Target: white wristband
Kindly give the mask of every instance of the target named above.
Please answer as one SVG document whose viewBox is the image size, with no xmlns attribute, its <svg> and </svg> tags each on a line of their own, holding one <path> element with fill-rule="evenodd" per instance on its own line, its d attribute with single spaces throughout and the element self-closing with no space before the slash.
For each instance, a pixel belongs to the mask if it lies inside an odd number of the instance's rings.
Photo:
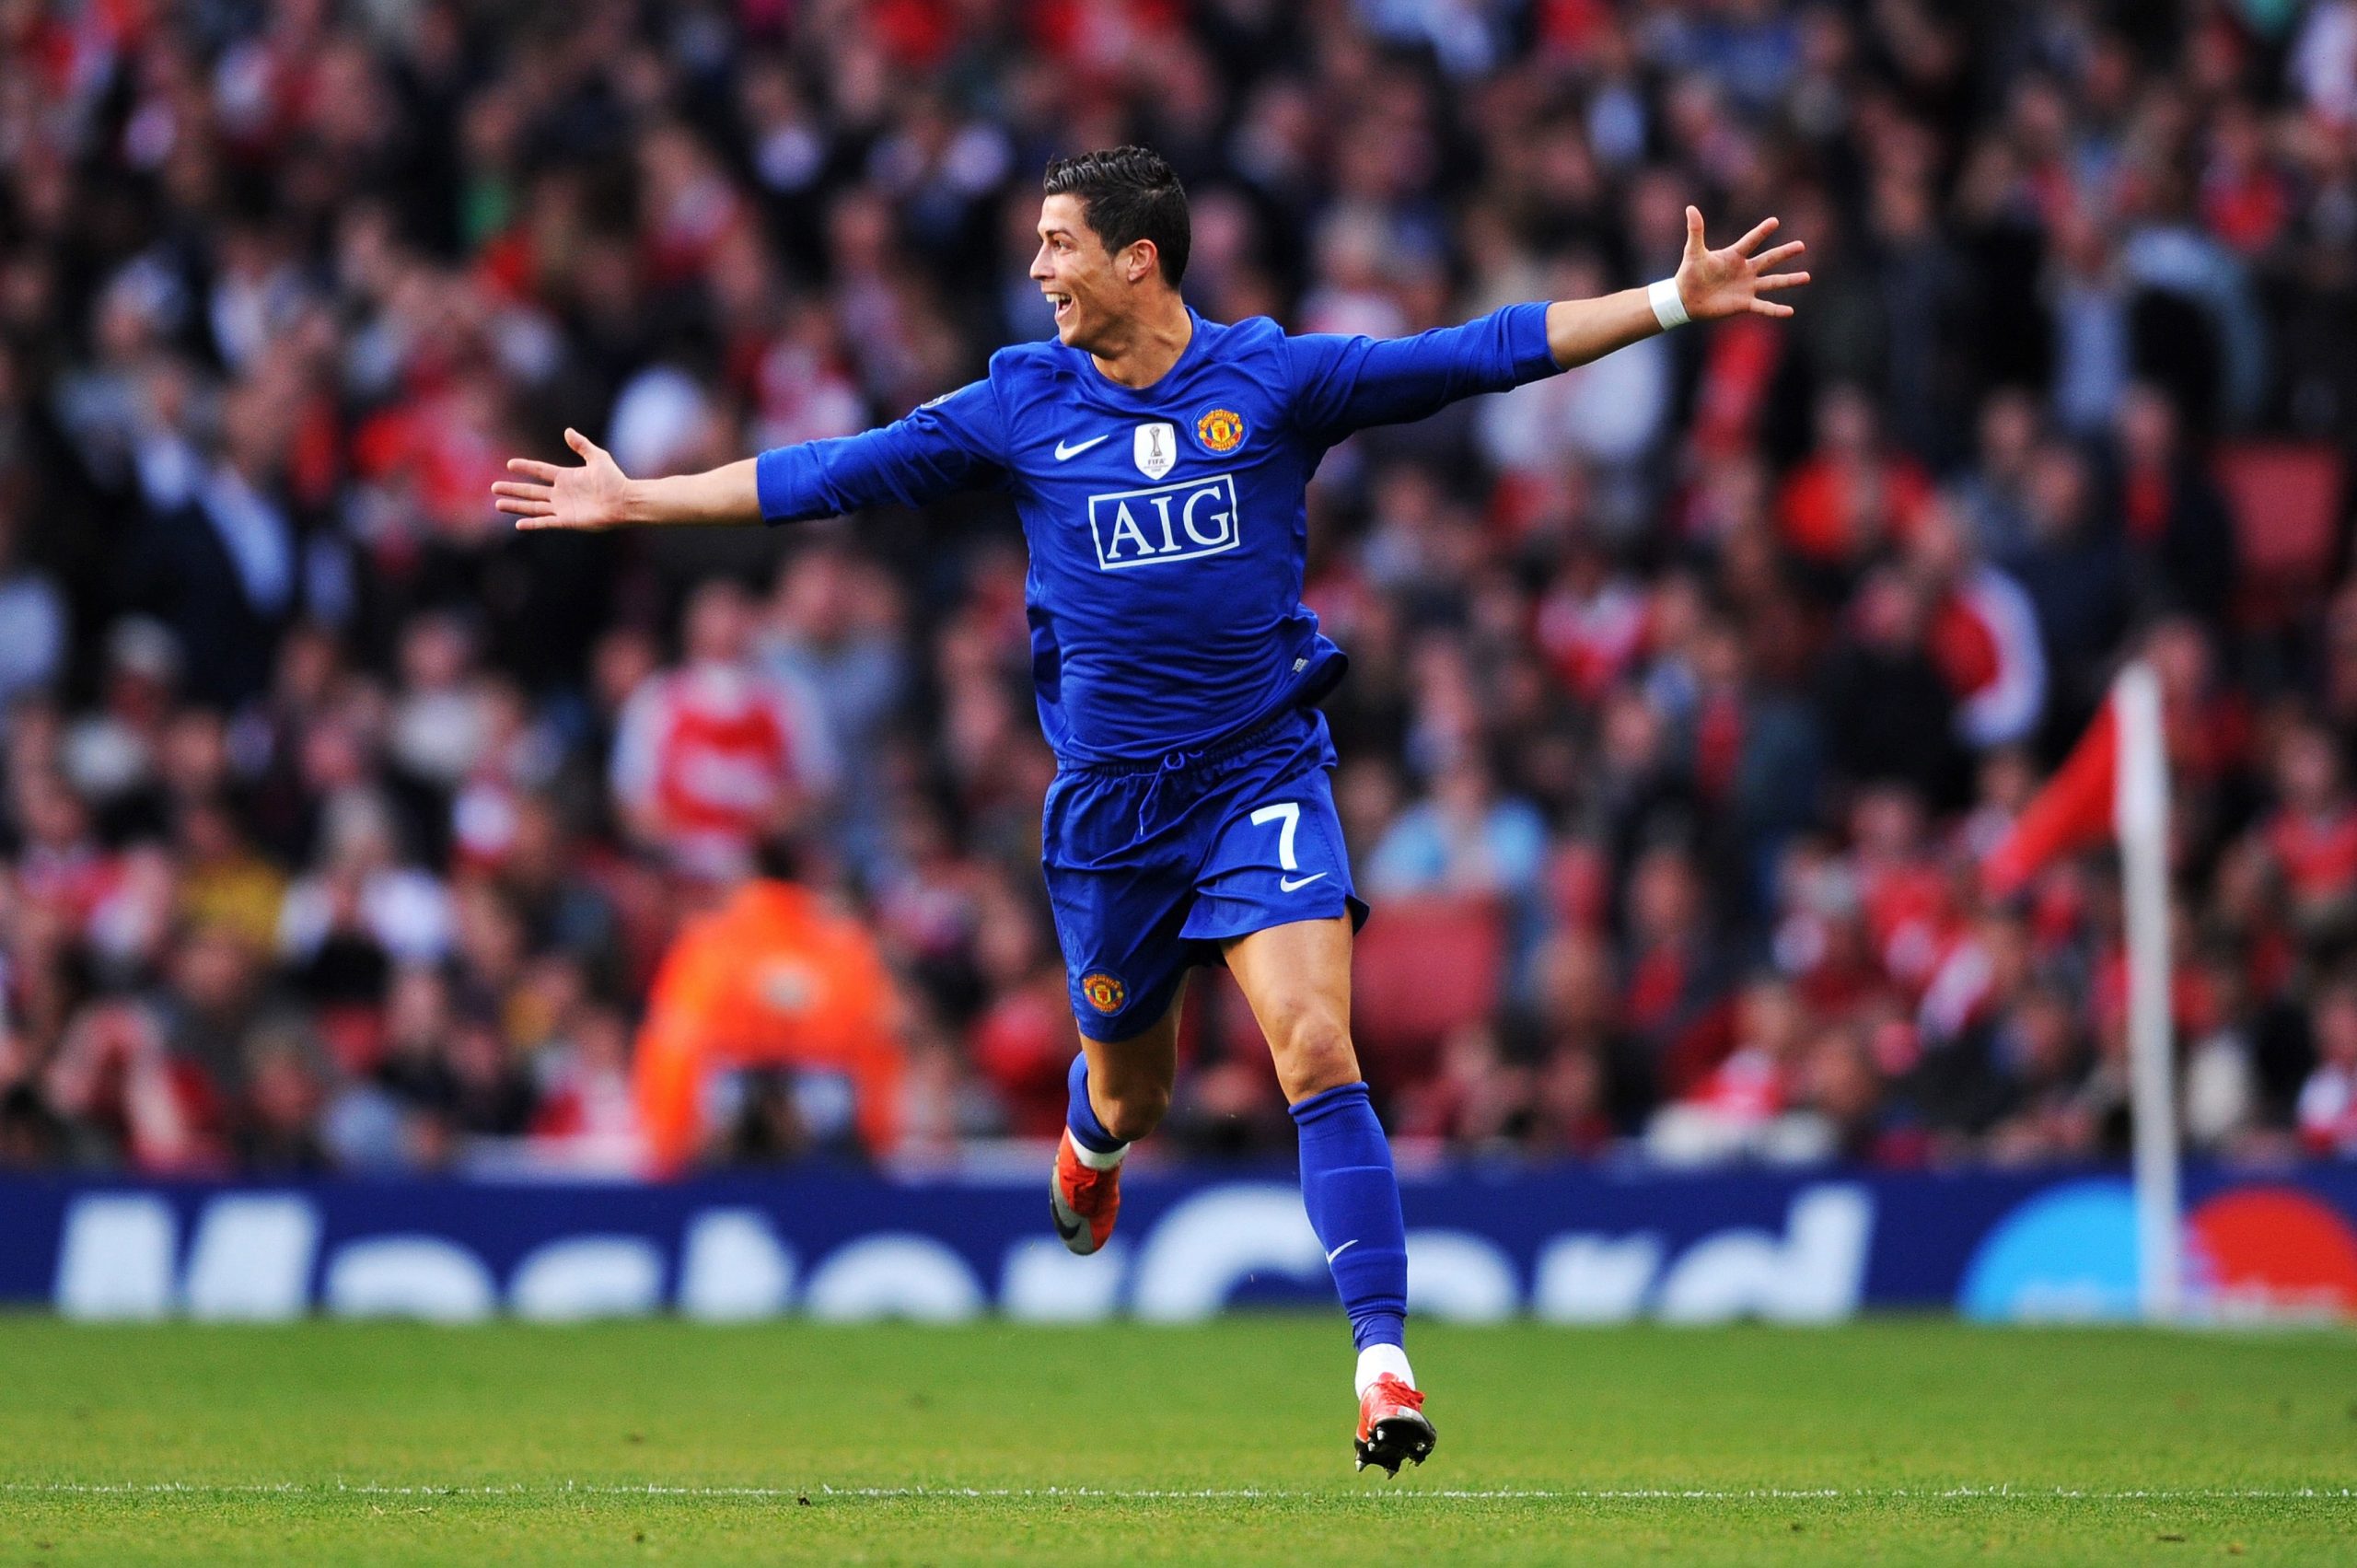
<svg viewBox="0 0 2357 1568">
<path fill-rule="evenodd" d="M 1666 331 L 1688 324 L 1690 319 L 1685 308 L 1674 277 L 1657 281 L 1649 285 L 1647 292 L 1648 301 L 1660 327 Z"/>
</svg>

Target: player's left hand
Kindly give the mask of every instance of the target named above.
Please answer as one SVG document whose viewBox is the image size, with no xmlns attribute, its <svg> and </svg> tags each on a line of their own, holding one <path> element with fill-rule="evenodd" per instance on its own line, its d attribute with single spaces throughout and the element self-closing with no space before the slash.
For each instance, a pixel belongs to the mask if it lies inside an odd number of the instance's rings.
<svg viewBox="0 0 2357 1568">
<path fill-rule="evenodd" d="M 1808 272 L 1777 273 L 1771 270 L 1803 252 L 1805 244 L 1795 239 L 1757 255 L 1750 253 L 1778 227 L 1780 220 L 1771 215 L 1725 250 L 1711 250 L 1704 244 L 1702 217 L 1696 206 L 1686 207 L 1687 241 L 1675 281 L 1689 318 L 1699 321 L 1752 313 L 1777 318 L 1793 316 L 1793 308 L 1761 296 L 1809 283 Z"/>
</svg>

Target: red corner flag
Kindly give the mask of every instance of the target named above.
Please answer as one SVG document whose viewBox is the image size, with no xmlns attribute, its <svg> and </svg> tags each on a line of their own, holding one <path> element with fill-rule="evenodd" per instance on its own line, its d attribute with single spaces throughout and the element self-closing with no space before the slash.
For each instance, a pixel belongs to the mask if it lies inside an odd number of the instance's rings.
<svg viewBox="0 0 2357 1568">
<path fill-rule="evenodd" d="M 2014 894 L 2043 866 L 2108 837 L 2115 830 L 2120 769 L 2119 708 L 2121 695 L 2116 687 L 2071 755 L 1991 852 L 1983 866 L 1984 884 L 1991 896 L 2002 899 Z"/>
<path fill-rule="evenodd" d="M 2133 662 L 2119 673 L 2087 734 L 1987 858 L 1983 884 L 1993 898 L 2013 894 L 2045 865 L 2116 833 L 2120 846 L 2130 989 L 2128 1022 L 2141 1303 L 2147 1320 L 2175 1321 L 2184 1311 L 2169 981 L 2168 778 L 2159 685 L 2150 667 Z"/>
</svg>

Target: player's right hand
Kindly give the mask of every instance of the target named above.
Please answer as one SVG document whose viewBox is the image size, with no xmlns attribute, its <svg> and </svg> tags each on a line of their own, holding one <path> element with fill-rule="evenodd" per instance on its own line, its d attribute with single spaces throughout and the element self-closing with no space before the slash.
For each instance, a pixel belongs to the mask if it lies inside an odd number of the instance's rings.
<svg viewBox="0 0 2357 1568">
<path fill-rule="evenodd" d="M 509 459 L 505 468 L 525 479 L 493 483 L 496 509 L 518 517 L 517 529 L 602 530 L 627 523 L 626 502 L 631 482 L 608 452 L 570 426 L 563 434 L 568 446 L 584 459 L 580 467 L 565 468 L 525 458 Z"/>
</svg>

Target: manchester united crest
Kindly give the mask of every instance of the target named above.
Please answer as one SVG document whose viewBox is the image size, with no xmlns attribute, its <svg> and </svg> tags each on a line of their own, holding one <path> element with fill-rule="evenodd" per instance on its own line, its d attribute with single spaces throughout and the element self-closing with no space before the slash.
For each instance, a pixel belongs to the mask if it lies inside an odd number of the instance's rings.
<svg viewBox="0 0 2357 1568">
<path fill-rule="evenodd" d="M 1200 444 L 1210 453 L 1224 455 L 1233 451 L 1240 445 L 1245 434 L 1245 423 L 1240 413 L 1224 407 L 1216 407 L 1202 413 L 1196 422 L 1195 432 Z"/>
<path fill-rule="evenodd" d="M 1101 1014 L 1111 1015 L 1120 1009 L 1126 996 L 1125 987 L 1120 979 L 1104 971 L 1094 971 L 1082 978 L 1079 988 L 1090 1005 Z"/>
</svg>

